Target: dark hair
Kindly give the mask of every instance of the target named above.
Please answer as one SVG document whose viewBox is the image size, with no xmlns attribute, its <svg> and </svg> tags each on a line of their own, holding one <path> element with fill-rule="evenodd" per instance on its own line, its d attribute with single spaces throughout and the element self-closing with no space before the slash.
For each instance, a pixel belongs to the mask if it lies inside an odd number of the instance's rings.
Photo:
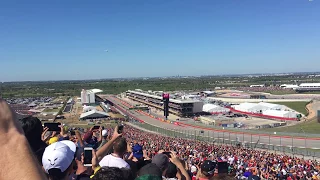
<svg viewBox="0 0 320 180">
<path fill-rule="evenodd" d="M 19 121 L 23 129 L 25 135 L 33 151 L 37 150 L 39 147 L 39 143 L 41 140 L 42 142 L 41 137 L 43 130 L 43 128 L 41 122 L 38 118 L 30 116 L 31 117 L 27 117 L 20 119 L 19 120 Z"/>
<path fill-rule="evenodd" d="M 92 180 L 124 180 L 124 174 L 122 170 L 118 168 L 114 167 L 102 167 L 101 169 L 97 171 L 95 175 L 93 176 Z"/>
<path fill-rule="evenodd" d="M 122 180 L 131 180 L 135 179 L 136 175 L 133 173 L 131 169 L 123 168 L 121 168 L 122 173 L 123 171 L 124 179 Z"/>
<path fill-rule="evenodd" d="M 120 138 L 114 142 L 113 146 L 114 152 L 121 154 L 124 154 L 127 150 L 127 143 L 125 138 Z"/>
<path fill-rule="evenodd" d="M 169 162 L 168 165 L 167 169 L 166 174 L 165 173 L 166 178 L 175 178 L 178 171 L 177 166 L 171 162 Z"/>
<path fill-rule="evenodd" d="M 67 169 L 63 172 L 61 172 L 61 170 L 57 168 L 53 168 L 48 170 L 48 174 L 49 180 L 59 180 L 63 179 L 67 176 L 68 176 L 69 169 L 72 168 L 74 169 L 76 164 L 75 161 L 72 161 L 72 162 Z"/>
</svg>

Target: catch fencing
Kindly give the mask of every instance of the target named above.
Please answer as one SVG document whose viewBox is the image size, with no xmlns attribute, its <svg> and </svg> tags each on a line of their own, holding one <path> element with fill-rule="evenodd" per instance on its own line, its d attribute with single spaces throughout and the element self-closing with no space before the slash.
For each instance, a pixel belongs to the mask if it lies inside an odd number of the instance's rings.
<svg viewBox="0 0 320 180">
<path fill-rule="evenodd" d="M 213 144 L 223 144 L 237 146 L 235 145 L 240 145 L 247 148 L 251 149 L 255 149 L 266 150 L 272 152 L 278 153 L 289 154 L 295 156 L 310 157 L 314 159 L 320 158 L 320 149 L 316 148 L 307 148 L 307 139 L 300 141 L 305 141 L 306 146 L 302 147 L 295 147 L 295 141 L 294 137 L 290 138 L 291 139 L 286 138 L 286 142 L 290 141 L 293 143 L 290 145 L 287 144 L 283 145 L 280 142 L 285 140 L 279 136 L 279 144 L 276 145 L 271 142 L 274 140 L 274 137 L 270 135 L 266 137 L 267 136 L 262 137 L 258 135 L 253 136 L 245 138 L 245 133 L 241 134 L 239 133 L 235 136 L 234 132 L 219 132 L 211 133 L 211 135 L 209 131 L 196 130 L 178 129 L 170 129 L 149 124 L 149 123 L 144 122 L 131 119 L 129 122 L 134 125 L 147 130 L 166 136 L 189 139 L 197 141 L 202 141 Z M 260 138 L 269 139 L 269 143 L 264 143 L 260 142 Z"/>
</svg>

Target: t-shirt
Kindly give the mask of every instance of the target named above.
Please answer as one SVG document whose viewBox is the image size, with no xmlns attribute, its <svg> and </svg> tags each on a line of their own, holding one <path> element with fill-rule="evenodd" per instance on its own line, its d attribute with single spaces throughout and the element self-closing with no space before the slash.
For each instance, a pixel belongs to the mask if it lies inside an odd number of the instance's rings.
<svg viewBox="0 0 320 180">
<path fill-rule="evenodd" d="M 100 161 L 99 165 L 102 167 L 111 167 L 126 168 L 130 169 L 130 165 L 124 160 L 122 158 L 116 157 L 111 154 L 110 154 L 106 156 Z"/>
</svg>

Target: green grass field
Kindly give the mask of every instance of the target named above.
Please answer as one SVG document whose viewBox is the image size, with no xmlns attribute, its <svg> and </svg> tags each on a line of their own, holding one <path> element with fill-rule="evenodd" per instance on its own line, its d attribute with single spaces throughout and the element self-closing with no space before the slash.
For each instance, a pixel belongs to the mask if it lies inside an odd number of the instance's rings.
<svg viewBox="0 0 320 180">
<path fill-rule="evenodd" d="M 308 114 L 308 111 L 306 109 L 306 105 L 309 103 L 307 102 L 274 102 L 272 103 L 284 105 L 290 108 L 303 114 L 306 115 Z"/>
<path fill-rule="evenodd" d="M 279 132 L 287 132 L 300 133 L 302 137 L 304 135 L 303 130 L 305 133 L 312 134 L 319 134 L 320 130 L 320 123 L 317 122 L 317 120 L 309 120 L 311 121 L 304 122 L 296 125 L 283 127 L 277 128 L 264 129 L 263 131 L 274 132 L 274 131 Z"/>
<path fill-rule="evenodd" d="M 44 112 L 59 112 L 59 109 L 53 109 L 47 108 L 42 111 Z"/>
</svg>

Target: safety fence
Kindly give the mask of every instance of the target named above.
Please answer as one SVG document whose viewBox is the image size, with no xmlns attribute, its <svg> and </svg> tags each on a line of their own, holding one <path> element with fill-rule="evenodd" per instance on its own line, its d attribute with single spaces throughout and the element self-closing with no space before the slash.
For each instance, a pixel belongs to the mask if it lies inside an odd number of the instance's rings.
<svg viewBox="0 0 320 180">
<path fill-rule="evenodd" d="M 232 133 L 228 132 L 219 133 L 214 136 L 210 135 L 209 132 L 205 132 L 200 130 L 173 129 L 170 129 L 149 124 L 148 123 L 136 120 L 130 120 L 130 123 L 144 129 L 166 136 L 181 138 L 191 139 L 197 141 L 203 141 L 208 143 L 217 144 L 224 144 L 236 146 L 236 145 L 240 145 L 247 148 L 253 149 L 257 149 L 271 151 L 277 153 L 289 154 L 295 156 L 297 155 L 305 157 L 320 158 L 320 149 L 315 148 L 297 147 L 294 146 L 294 140 L 292 137 L 292 145 L 281 145 L 281 136 L 280 139 L 280 145 L 276 145 L 271 143 L 260 143 L 259 140 L 255 139 L 251 136 L 251 140 L 247 140 L 243 137 L 237 136 L 238 137 L 232 136 Z M 264 137 L 265 138 L 272 139 L 272 136 Z"/>
</svg>

